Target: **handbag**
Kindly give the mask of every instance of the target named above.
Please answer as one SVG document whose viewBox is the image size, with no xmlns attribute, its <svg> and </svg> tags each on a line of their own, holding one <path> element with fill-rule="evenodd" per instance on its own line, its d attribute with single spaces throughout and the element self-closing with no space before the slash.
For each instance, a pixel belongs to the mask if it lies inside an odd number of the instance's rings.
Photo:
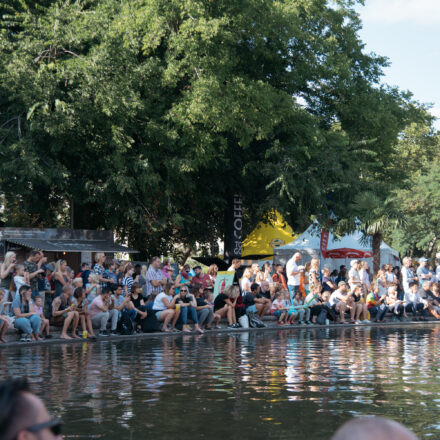
<svg viewBox="0 0 440 440">
<path fill-rule="evenodd" d="M 249 320 L 248 316 L 244 314 L 238 320 L 239 323 L 241 327 L 245 329 L 249 328 Z"/>
</svg>

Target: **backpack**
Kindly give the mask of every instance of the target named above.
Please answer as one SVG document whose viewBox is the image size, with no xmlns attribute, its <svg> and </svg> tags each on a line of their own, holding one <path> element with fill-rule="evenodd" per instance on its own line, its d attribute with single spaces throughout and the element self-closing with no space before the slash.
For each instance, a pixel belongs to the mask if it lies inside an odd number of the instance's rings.
<svg viewBox="0 0 440 440">
<path fill-rule="evenodd" d="M 124 309 L 121 314 L 121 317 L 118 323 L 118 328 L 119 332 L 123 335 L 132 335 L 134 332 L 134 328 L 131 318 L 130 320 L 130 316 Z"/>
<path fill-rule="evenodd" d="M 266 326 L 256 314 L 249 314 L 248 319 L 249 317 L 249 324 L 251 328 L 262 328 L 266 327 Z"/>
<path fill-rule="evenodd" d="M 148 313 L 147 311 L 147 317 L 141 320 L 141 324 L 142 332 L 145 333 L 149 333 L 156 332 L 160 331 L 159 321 L 157 320 L 156 315 L 154 312 Z"/>
</svg>

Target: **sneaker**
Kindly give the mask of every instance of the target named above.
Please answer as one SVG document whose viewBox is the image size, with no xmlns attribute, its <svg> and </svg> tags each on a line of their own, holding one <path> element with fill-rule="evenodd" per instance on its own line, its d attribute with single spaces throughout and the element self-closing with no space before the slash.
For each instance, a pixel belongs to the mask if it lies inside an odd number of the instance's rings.
<svg viewBox="0 0 440 440">
<path fill-rule="evenodd" d="M 371 323 L 371 321 L 367 319 L 364 319 L 362 322 L 362 323 L 367 324 Z"/>
<path fill-rule="evenodd" d="M 241 328 L 241 327 L 240 323 L 233 324 L 235 325 L 235 328 Z"/>
<path fill-rule="evenodd" d="M 303 321 L 299 321 L 298 324 L 300 325 L 304 325 L 304 322 Z"/>
<path fill-rule="evenodd" d="M 235 326 L 235 324 L 230 324 L 232 325 L 228 325 L 228 328 L 233 329 L 237 328 Z"/>
<path fill-rule="evenodd" d="M 354 322 L 357 324 L 362 324 L 362 323 L 359 319 Z"/>
<path fill-rule="evenodd" d="M 116 330 L 112 330 L 114 331 L 111 331 L 110 335 L 113 336 L 118 336 L 119 334 Z"/>
<path fill-rule="evenodd" d="M 102 337 L 105 337 L 109 336 L 107 332 L 105 331 L 101 331 L 97 334 Z"/>
<path fill-rule="evenodd" d="M 20 337 L 20 342 L 28 342 L 28 341 L 30 338 L 30 336 L 26 334 L 22 334 L 21 339 Z"/>
<path fill-rule="evenodd" d="M 312 322 L 310 321 L 306 321 L 305 324 L 308 325 L 312 325 Z"/>
</svg>

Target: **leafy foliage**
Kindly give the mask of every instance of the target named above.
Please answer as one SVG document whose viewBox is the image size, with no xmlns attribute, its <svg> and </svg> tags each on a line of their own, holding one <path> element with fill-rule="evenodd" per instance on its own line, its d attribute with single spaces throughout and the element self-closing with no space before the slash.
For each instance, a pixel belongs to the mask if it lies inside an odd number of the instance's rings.
<svg viewBox="0 0 440 440">
<path fill-rule="evenodd" d="M 4 193 L 6 223 L 29 226 L 52 226 L 67 225 L 69 207 L 74 206 L 75 228 L 110 228 L 145 254 L 170 253 L 178 242 L 191 247 L 208 244 L 224 234 L 224 215 L 229 198 L 238 191 L 242 194 L 248 231 L 268 209 L 277 208 L 293 226 L 305 226 L 312 214 L 325 217 L 330 209 L 341 215 L 362 186 L 377 181 L 392 153 L 397 135 L 408 122 L 423 117 L 410 95 L 380 85 L 381 70 L 387 63 L 385 58 L 366 53 L 357 33 L 361 25 L 352 0 L 339 0 L 330 4 L 325 0 L 218 0 L 71 0 L 21 2 L 10 0 L 3 6 L 0 47 L 0 191 Z"/>
</svg>

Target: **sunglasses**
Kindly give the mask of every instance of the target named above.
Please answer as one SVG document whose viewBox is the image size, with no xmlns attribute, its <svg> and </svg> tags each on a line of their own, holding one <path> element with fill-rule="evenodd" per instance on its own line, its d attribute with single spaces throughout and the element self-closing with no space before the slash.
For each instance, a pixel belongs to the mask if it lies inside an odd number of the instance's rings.
<svg viewBox="0 0 440 440">
<path fill-rule="evenodd" d="M 188 290 L 184 289 L 181 289 L 180 292 L 184 292 L 188 293 Z"/>
<path fill-rule="evenodd" d="M 37 433 L 45 429 L 49 429 L 51 431 L 53 435 L 57 436 L 61 435 L 62 427 L 61 421 L 57 419 L 53 419 L 46 422 L 26 428 L 25 431 L 28 431 L 33 433 Z"/>
</svg>

